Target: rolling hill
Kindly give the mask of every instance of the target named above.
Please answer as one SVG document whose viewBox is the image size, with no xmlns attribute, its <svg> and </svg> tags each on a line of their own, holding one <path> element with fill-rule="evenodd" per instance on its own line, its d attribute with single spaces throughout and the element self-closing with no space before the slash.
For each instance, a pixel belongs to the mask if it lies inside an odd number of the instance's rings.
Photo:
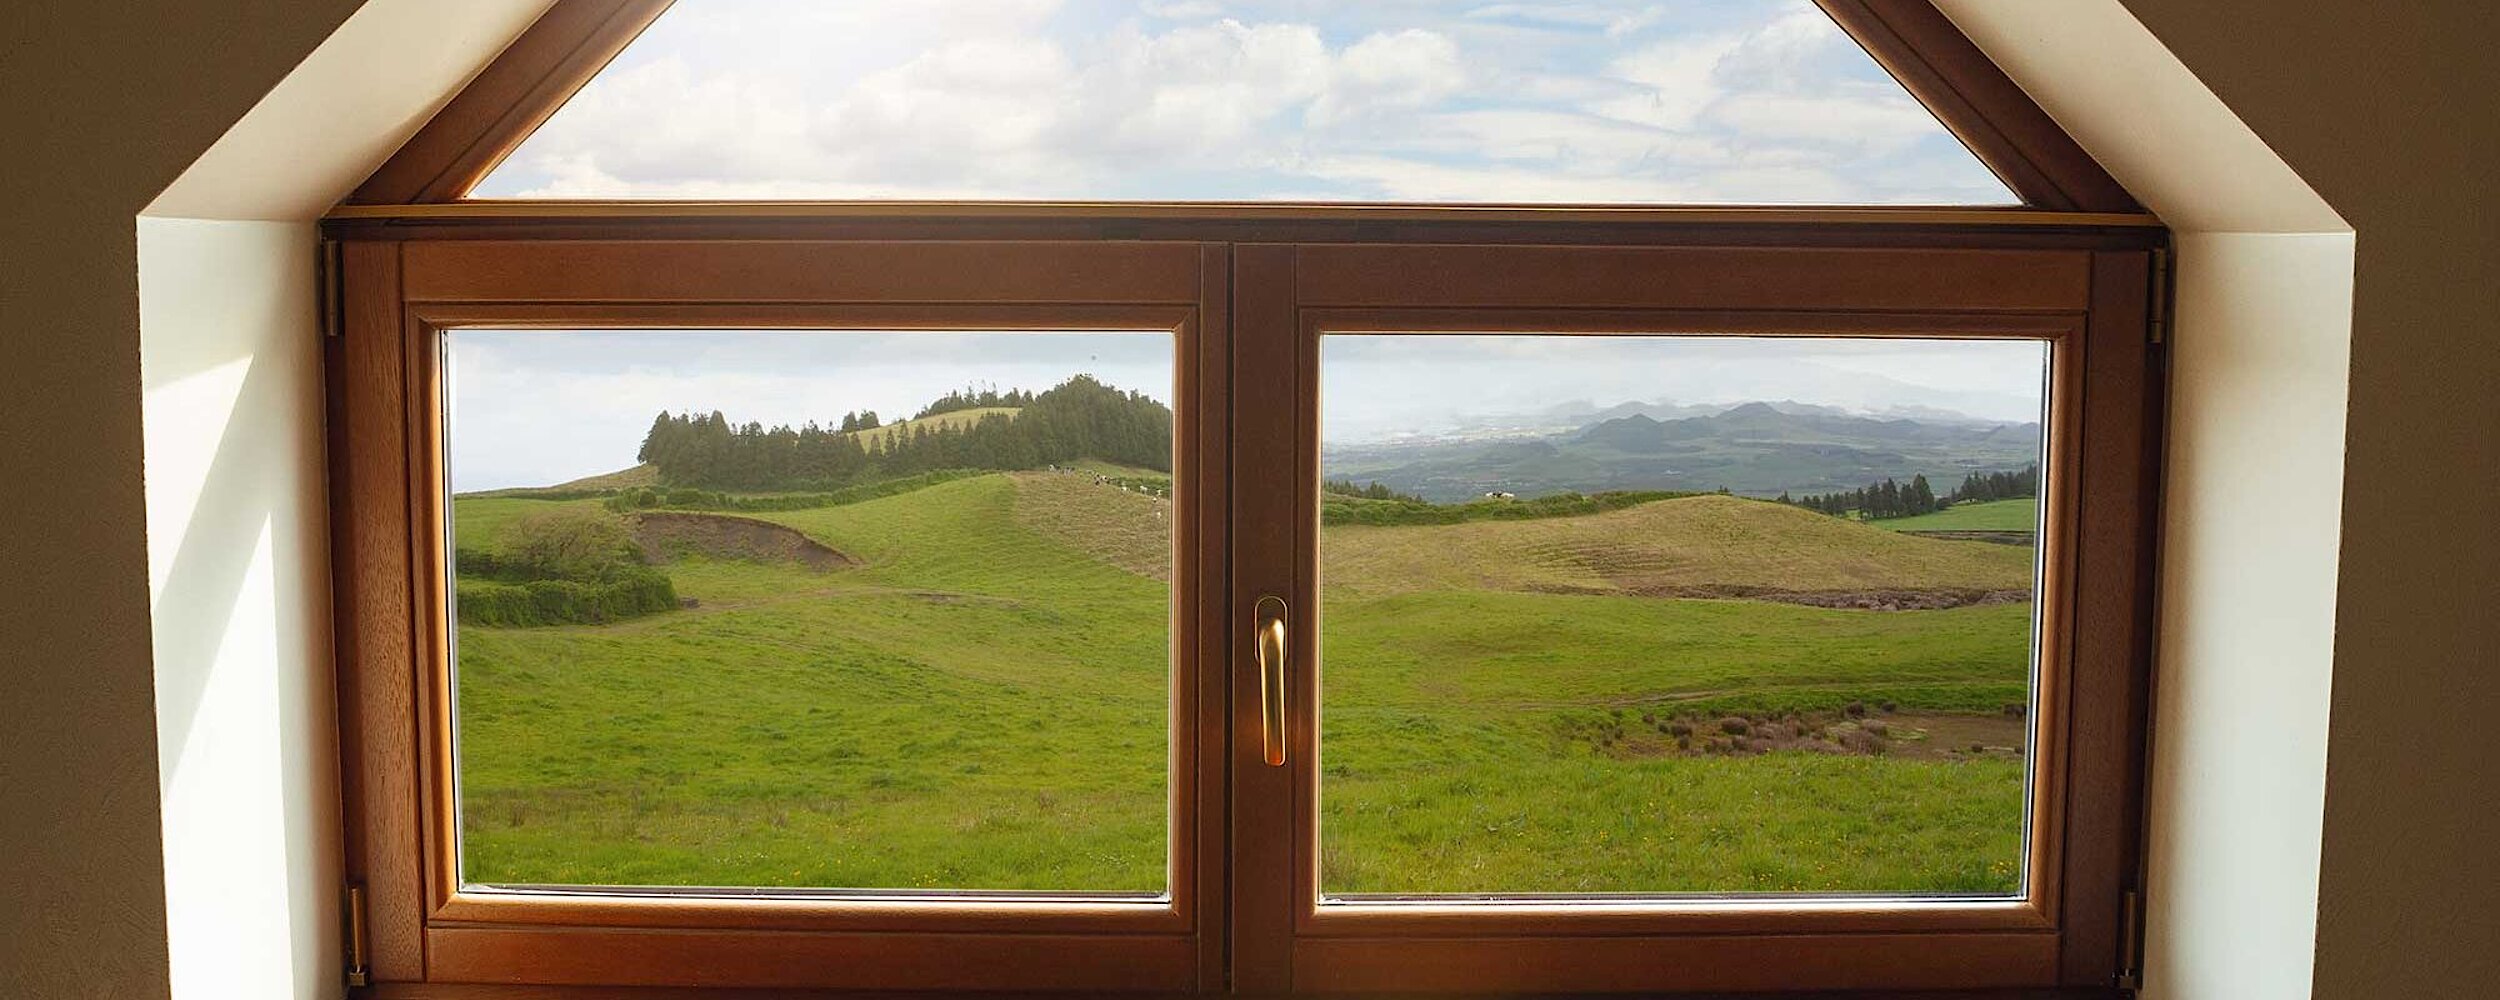
<svg viewBox="0 0 2500 1000">
<path fill-rule="evenodd" d="M 1332 526 L 1322 530 L 1322 883 L 1331 891 L 1790 891 L 2005 892 L 2018 884 L 2024 763 L 2017 752 L 1963 753 L 1978 736 L 1927 748 L 1927 727 L 1987 725 L 2020 734 L 1999 707 L 2023 699 L 2030 607 L 2021 602 L 1933 610 L 1861 611 L 1751 600 L 1670 600 L 1678 588 L 1748 586 L 1794 589 L 2022 586 L 2030 557 L 2023 548 L 1922 539 L 1760 501 L 1697 495 L 1582 516 L 1403 527 Z M 465 875 L 483 882 L 1161 891 L 1164 885 L 1171 697 L 1169 502 L 1074 473 L 979 474 L 838 506 L 739 515 L 786 526 L 856 562 L 824 571 L 743 551 L 670 550 L 662 567 L 690 607 L 603 626 L 461 627 L 456 657 Z M 1901 754 L 1681 751 L 1669 730 L 1679 719 L 1843 726 L 1847 706 L 1881 706 Z M 453 503 L 461 545 L 485 548 L 527 512 L 600 501 L 463 496 Z"/>
<path fill-rule="evenodd" d="M 2031 584 L 2031 557 L 2028 549 L 1918 538 L 1778 504 L 1727 496 L 1706 495 L 1664 500 L 1591 516 L 1411 527 L 1334 526 L 1322 532 L 1322 580 L 1331 591 L 1373 596 L 1421 590 L 1487 590 L 1559 593 L 1696 596 L 1764 596 L 1756 591 L 1806 594 L 1863 591 L 2023 591 Z"/>
<path fill-rule="evenodd" d="M 1529 496 L 1569 489 L 1585 491 L 1644 489 L 1709 491 L 1722 487 L 1749 495 L 1800 494 L 1853 488 L 1888 477 L 1903 479 L 1922 472 L 1935 482 L 1957 482 L 1966 472 L 2019 468 L 2038 460 L 2040 426 L 2034 423 L 1993 424 L 1962 419 L 1854 416 L 1824 408 L 1754 402 L 1707 414 L 1659 419 L 1644 408 L 1560 433 L 1327 446 L 1322 467 L 1326 478 L 1376 482 L 1443 503 L 1499 490 Z"/>
<path fill-rule="evenodd" d="M 867 430 L 850 432 L 850 436 L 859 441 L 863 446 L 872 447 L 899 434 L 907 435 L 919 427 L 931 430 L 968 426 L 977 423 L 986 416 L 1001 415 L 1012 418 L 1020 412 L 1020 407 L 976 407 L 948 412 L 910 420 L 900 420 Z"/>
</svg>

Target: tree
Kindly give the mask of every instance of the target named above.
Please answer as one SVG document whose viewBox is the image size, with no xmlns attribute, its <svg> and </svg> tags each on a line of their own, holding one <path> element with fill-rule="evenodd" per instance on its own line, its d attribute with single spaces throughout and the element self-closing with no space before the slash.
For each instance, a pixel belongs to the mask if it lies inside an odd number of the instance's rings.
<svg viewBox="0 0 2500 1000">
<path fill-rule="evenodd" d="M 582 508 L 562 507 L 522 516 L 504 532 L 504 546 L 508 560 L 550 578 L 582 580 L 602 577 L 617 565 L 631 561 L 628 533 L 620 516 L 594 507 Z"/>
</svg>

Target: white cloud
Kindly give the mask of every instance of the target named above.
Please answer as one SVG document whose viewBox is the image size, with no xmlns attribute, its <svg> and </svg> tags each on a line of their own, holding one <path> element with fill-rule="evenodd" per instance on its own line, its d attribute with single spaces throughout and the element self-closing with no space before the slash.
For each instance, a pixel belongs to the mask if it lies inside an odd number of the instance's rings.
<svg viewBox="0 0 2500 1000">
<path fill-rule="evenodd" d="M 1223 12 L 1222 4 L 1208 0 L 1168 0 L 1164 2 L 1149 1 L 1140 4 L 1140 10 L 1148 16 L 1170 20 L 1201 20 L 1220 16 Z"/>
<path fill-rule="evenodd" d="M 1679 39 L 1656 44 L 1612 62 L 1609 71 L 1617 77 L 1640 87 L 1638 92 L 1597 102 L 1590 109 L 1598 113 L 1662 129 L 1681 130 L 1692 128 L 1701 113 L 1722 97 L 1717 79 L 1720 64 L 1741 45 L 1738 39 L 1724 37 Z"/>
<path fill-rule="evenodd" d="M 751 0 L 740 4 L 687 4 L 671 12 L 480 189 L 487 197 L 1256 199 L 1260 198 L 1758 202 L 2009 201 L 1997 184 L 1825 17 L 1803 0 L 1739 0 L 1696 7 L 1600 0 L 1449 6 L 1421 1 L 1350 5 L 1297 0 L 1060 3 L 1049 0 L 940 0 L 910 5 Z"/>
<path fill-rule="evenodd" d="M 1375 33 L 1346 48 L 1336 60 L 1328 87 L 1308 109 L 1307 121 L 1322 127 L 1371 116 L 1416 110 L 1443 100 L 1460 90 L 1466 81 L 1457 46 L 1449 37 L 1432 31 L 1411 28 L 1393 33 Z"/>
</svg>

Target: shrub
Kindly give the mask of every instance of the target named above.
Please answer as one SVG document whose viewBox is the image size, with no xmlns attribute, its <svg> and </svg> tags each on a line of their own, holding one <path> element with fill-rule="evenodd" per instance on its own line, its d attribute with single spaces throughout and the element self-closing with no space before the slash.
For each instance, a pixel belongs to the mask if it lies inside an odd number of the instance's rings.
<svg viewBox="0 0 2500 1000">
<path fill-rule="evenodd" d="M 516 626 L 604 623 L 675 608 L 679 602 L 667 575 L 642 564 L 632 548 L 622 518 L 602 510 L 560 509 L 528 515 L 506 531 L 506 547 L 500 552 L 463 549 L 455 553 L 455 605 L 458 621 L 463 625 Z"/>
<path fill-rule="evenodd" d="M 632 560 L 629 535 L 621 518 L 606 511 L 578 508 L 561 508 L 529 514 L 517 520 L 504 534 L 503 558 L 545 579 L 592 579 L 604 576 L 613 565 Z"/>
<path fill-rule="evenodd" d="M 468 579 L 457 580 L 454 597 L 460 624 L 507 627 L 605 623 L 676 608 L 678 602 L 671 582 L 664 574 L 643 566 L 614 571 L 608 579 L 596 582 L 562 579 L 537 579 L 514 583 Z"/>
<path fill-rule="evenodd" d="M 1742 717 L 1729 717 L 1719 722 L 1719 727 L 1723 732 L 1733 735 L 1741 735 L 1750 731 L 1750 723 Z"/>
</svg>

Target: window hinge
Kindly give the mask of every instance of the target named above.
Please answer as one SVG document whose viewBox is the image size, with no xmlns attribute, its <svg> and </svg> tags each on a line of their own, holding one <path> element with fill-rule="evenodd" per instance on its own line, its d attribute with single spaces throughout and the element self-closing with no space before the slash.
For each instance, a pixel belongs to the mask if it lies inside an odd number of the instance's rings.
<svg viewBox="0 0 2500 1000">
<path fill-rule="evenodd" d="M 2157 345 L 2165 343 L 2171 322 L 2173 291 L 2173 265 L 2170 251 L 2166 248 L 2155 248 L 2151 253 L 2147 330 L 2150 342 Z"/>
<path fill-rule="evenodd" d="M 2143 891 L 2132 889 L 2123 894 L 2119 932 L 2120 962 L 2115 984 L 2118 989 L 2132 993 L 2141 988 L 2143 958 L 2145 902 Z"/>
<path fill-rule="evenodd" d="M 343 278 L 341 272 L 341 248 L 338 240 L 322 239 L 318 245 L 315 262 L 318 322 L 324 338 L 341 336 L 343 327 Z"/>
<path fill-rule="evenodd" d="M 344 978 L 348 987 L 361 987 L 368 985 L 367 949 L 368 944 L 366 890 L 361 884 L 350 884 L 344 889 L 342 922 Z"/>
</svg>

